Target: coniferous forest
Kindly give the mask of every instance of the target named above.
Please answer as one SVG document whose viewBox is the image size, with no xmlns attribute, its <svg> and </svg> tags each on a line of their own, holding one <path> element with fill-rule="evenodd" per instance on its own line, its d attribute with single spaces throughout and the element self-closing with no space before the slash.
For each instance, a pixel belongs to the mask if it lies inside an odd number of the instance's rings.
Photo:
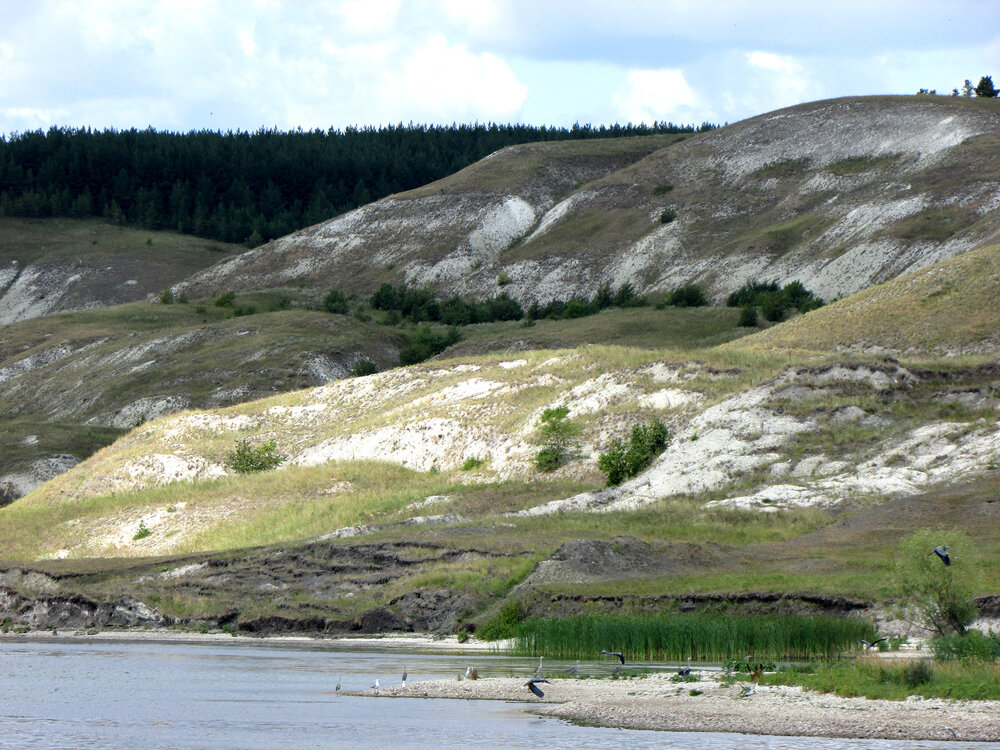
<svg viewBox="0 0 1000 750">
<path fill-rule="evenodd" d="M 83 218 L 97 216 L 119 224 L 152 229 L 168 229 L 252 247 L 397 192 L 413 189 L 455 172 L 505 146 L 534 141 L 601 138 L 711 130 L 709 123 L 698 127 L 656 123 L 652 125 L 576 126 L 565 128 L 507 125 L 395 126 L 282 132 L 277 130 L 178 133 L 131 129 L 122 131 L 63 128 L 24 132 L 0 138 L 0 216 Z"/>
</svg>

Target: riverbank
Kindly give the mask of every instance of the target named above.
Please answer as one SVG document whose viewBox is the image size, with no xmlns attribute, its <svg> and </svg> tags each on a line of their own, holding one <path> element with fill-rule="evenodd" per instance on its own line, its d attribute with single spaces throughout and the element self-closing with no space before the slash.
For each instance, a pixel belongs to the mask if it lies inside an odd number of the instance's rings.
<svg viewBox="0 0 1000 750">
<path fill-rule="evenodd" d="M 845 698 L 783 686 L 759 686 L 753 696 L 741 697 L 739 684 L 728 684 L 716 673 L 702 673 L 698 682 L 673 682 L 669 673 L 626 679 L 551 679 L 551 683 L 538 685 L 545 693 L 541 699 L 529 694 L 524 677 L 483 678 L 476 680 L 444 680 L 381 688 L 379 697 L 416 697 L 455 699 L 524 701 L 535 704 L 532 712 L 585 725 L 671 731 L 739 732 L 747 734 L 882 739 L 1000 741 L 1000 701 L 958 701 L 911 698 L 901 701 L 871 700 L 860 698 Z M 356 694 L 375 696 L 373 690 Z"/>
</svg>

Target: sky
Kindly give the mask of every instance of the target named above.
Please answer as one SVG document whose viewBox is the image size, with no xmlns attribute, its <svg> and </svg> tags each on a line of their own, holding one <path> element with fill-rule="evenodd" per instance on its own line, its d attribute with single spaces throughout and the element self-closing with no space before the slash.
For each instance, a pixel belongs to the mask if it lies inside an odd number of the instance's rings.
<svg viewBox="0 0 1000 750">
<path fill-rule="evenodd" d="M 922 87 L 944 94 L 989 74 L 1000 87 L 1000 0 L 428 0 L 0 0 L 0 135 L 58 126 L 176 131 L 340 128 L 406 123 L 433 124 L 501 122 L 559 126 L 666 121 L 687 124 L 731 122 L 802 102 L 848 95 L 913 94 Z"/>
</svg>

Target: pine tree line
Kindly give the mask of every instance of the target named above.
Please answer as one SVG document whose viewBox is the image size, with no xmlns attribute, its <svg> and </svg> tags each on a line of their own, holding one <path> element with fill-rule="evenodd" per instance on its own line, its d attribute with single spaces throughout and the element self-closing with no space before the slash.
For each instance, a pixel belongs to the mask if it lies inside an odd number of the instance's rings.
<svg viewBox="0 0 1000 750">
<path fill-rule="evenodd" d="M 154 229 L 169 229 L 228 242 L 244 242 L 253 246 L 332 217 L 392 193 L 412 189 L 447 176 L 505 146 L 536 141 L 599 138 L 704 131 L 713 126 L 645 125 L 557 128 L 516 125 L 393 126 L 284 132 L 270 129 L 230 132 L 196 131 L 182 133 L 136 130 L 52 128 L 0 137 L 0 216 L 104 218 L 119 224 Z"/>
</svg>

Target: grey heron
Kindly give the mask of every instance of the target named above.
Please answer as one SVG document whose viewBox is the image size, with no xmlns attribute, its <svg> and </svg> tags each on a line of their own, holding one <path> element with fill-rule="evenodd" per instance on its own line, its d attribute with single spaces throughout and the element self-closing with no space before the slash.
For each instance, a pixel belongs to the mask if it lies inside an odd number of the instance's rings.
<svg viewBox="0 0 1000 750">
<path fill-rule="evenodd" d="M 611 675 L 616 676 L 621 673 L 622 669 L 622 665 L 616 665 L 612 671 Z"/>
<path fill-rule="evenodd" d="M 338 680 L 335 687 L 335 692 L 340 690 L 341 689 L 342 677 L 338 675 Z"/>
<path fill-rule="evenodd" d="M 602 655 L 612 656 L 618 658 L 623 667 L 626 661 L 622 652 L 611 651 L 605 650 L 600 650 Z"/>
<path fill-rule="evenodd" d="M 473 668 L 470 664 L 464 674 L 464 679 L 472 679 Z"/>
<path fill-rule="evenodd" d="M 952 563 L 951 562 L 948 552 L 949 546 L 947 545 L 940 545 L 933 549 L 932 553 L 937 555 L 947 567 Z"/>
<path fill-rule="evenodd" d="M 691 657 L 687 657 L 687 666 L 679 669 L 678 671 L 678 675 L 683 677 L 684 676 L 688 676 L 692 673 L 691 662 Z"/>
<path fill-rule="evenodd" d="M 735 660 L 731 660 L 726 666 L 723 670 L 723 675 L 729 677 L 734 673 L 735 665 L 736 664 Z"/>
<path fill-rule="evenodd" d="M 404 665 L 401 682 L 401 685 L 404 689 L 406 686 L 407 676 L 407 671 L 405 665 Z"/>
<path fill-rule="evenodd" d="M 537 683 L 546 683 L 550 684 L 550 680 L 539 678 L 533 678 L 524 684 L 529 690 L 529 691 L 538 697 L 544 697 L 544 693 L 541 689 L 537 687 Z"/>
<path fill-rule="evenodd" d="M 539 658 L 539 662 L 536 668 L 532 674 L 537 676 L 537 675 L 541 674 L 542 664 L 543 657 L 541 655 Z"/>
<path fill-rule="evenodd" d="M 858 642 L 862 644 L 864 652 L 866 652 L 881 642 L 887 642 L 887 637 L 882 637 L 870 642 L 864 639 L 858 639 Z"/>
<path fill-rule="evenodd" d="M 568 676 L 578 675 L 580 666 L 580 662 L 581 661 L 577 660 L 574 666 L 566 670 L 565 674 Z"/>
</svg>

